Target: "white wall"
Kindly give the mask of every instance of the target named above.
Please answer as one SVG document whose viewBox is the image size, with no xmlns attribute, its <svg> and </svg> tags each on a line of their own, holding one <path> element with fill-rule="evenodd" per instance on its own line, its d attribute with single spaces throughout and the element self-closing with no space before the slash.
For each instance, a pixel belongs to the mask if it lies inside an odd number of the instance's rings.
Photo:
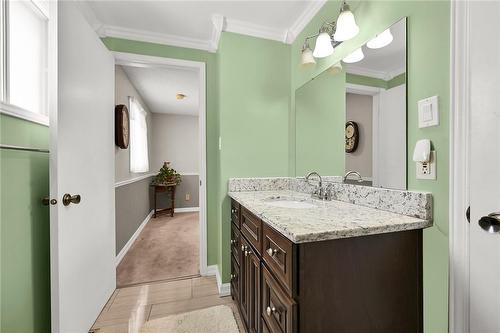
<svg viewBox="0 0 500 333">
<path fill-rule="evenodd" d="M 115 66 L 115 104 L 124 104 L 128 107 L 128 96 L 133 96 L 138 99 L 141 104 L 147 112 L 148 140 L 149 148 L 149 158 L 150 172 L 156 171 L 152 164 L 152 142 L 153 138 L 152 131 L 152 114 L 147 105 L 130 81 L 126 74 L 121 66 Z M 118 182 L 138 177 L 140 174 L 130 172 L 129 161 L 129 149 L 121 149 L 115 146 L 115 181 Z"/>
<path fill-rule="evenodd" d="M 374 158 L 374 186 L 397 189 L 406 189 L 406 118 L 406 85 L 402 85 L 386 90 L 382 90 L 378 97 L 379 104 L 378 113 L 378 117 L 374 118 L 374 131 L 376 132 L 377 140 Z"/>
<path fill-rule="evenodd" d="M 346 93 L 346 121 L 355 121 L 358 125 L 360 142 L 355 152 L 351 153 L 346 153 L 345 162 L 345 171 L 358 171 L 364 179 L 372 177 L 372 160 L 373 124 L 372 115 L 373 97 L 369 95 L 362 95 L 350 93 Z"/>
<path fill-rule="evenodd" d="M 199 173 L 199 135 L 198 124 L 199 118 L 196 116 L 185 116 L 166 114 L 152 113 L 152 121 L 153 143 L 152 148 L 152 162 L 151 169 L 154 171 L 159 170 L 165 161 L 170 161 L 172 167 L 182 174 L 189 173 Z"/>
</svg>

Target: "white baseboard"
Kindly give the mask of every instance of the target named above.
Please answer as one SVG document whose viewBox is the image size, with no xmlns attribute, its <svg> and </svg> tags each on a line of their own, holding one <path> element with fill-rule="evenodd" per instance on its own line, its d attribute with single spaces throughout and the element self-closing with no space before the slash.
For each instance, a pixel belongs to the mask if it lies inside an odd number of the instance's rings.
<svg viewBox="0 0 500 333">
<path fill-rule="evenodd" d="M 219 294 L 221 296 L 229 296 L 230 294 L 230 283 L 222 283 L 221 276 L 217 265 L 212 265 L 207 267 L 206 274 L 204 275 L 209 276 L 211 276 L 215 275 L 216 277 Z"/>
<path fill-rule="evenodd" d="M 199 207 L 187 207 L 183 208 L 174 208 L 174 212 L 176 213 L 191 212 L 198 212 L 200 210 Z"/>
<path fill-rule="evenodd" d="M 122 249 L 116 257 L 116 261 L 115 263 L 117 267 L 122 260 L 131 247 L 134 242 L 137 238 L 146 225 L 151 219 L 153 214 L 154 214 L 154 211 L 151 211 L 146 217 L 136 231 Z"/>
</svg>

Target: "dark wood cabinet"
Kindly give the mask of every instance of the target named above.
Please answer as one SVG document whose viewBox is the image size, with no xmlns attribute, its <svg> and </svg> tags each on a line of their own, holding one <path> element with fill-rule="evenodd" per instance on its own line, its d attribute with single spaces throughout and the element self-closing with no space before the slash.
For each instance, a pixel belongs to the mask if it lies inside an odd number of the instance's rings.
<svg viewBox="0 0 500 333">
<path fill-rule="evenodd" d="M 296 244 L 271 227 L 233 200 L 231 204 L 232 215 L 231 240 L 231 291 L 238 306 L 247 332 L 254 333 L 397 333 L 423 333 L 422 276 L 422 230 L 415 230 Z"/>
</svg>

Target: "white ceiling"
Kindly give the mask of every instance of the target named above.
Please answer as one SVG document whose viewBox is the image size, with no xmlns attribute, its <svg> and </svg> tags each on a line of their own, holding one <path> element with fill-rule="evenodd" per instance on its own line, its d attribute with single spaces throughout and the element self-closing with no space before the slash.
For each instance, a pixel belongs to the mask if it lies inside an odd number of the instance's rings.
<svg viewBox="0 0 500 333">
<path fill-rule="evenodd" d="M 194 116 L 198 115 L 199 98 L 198 81 L 199 83 L 198 72 L 194 70 L 173 67 L 163 69 L 143 67 L 122 66 L 126 74 L 147 105 L 151 112 L 156 113 L 170 114 L 189 115 Z M 176 100 L 176 93 L 184 93 L 187 97 L 182 100 Z"/>
<path fill-rule="evenodd" d="M 380 49 L 370 49 L 363 45 L 363 51 L 365 58 L 359 62 L 351 64 L 345 64 L 347 72 L 357 74 L 380 78 L 383 79 L 390 79 L 404 72 L 406 68 L 406 24 L 404 18 L 390 27 L 392 34 L 394 38 L 392 43 Z"/>
<path fill-rule="evenodd" d="M 167 44 L 176 46 L 196 48 L 214 52 L 217 48 L 221 31 L 227 31 L 291 43 L 327 0 L 295 0 L 245 1 L 241 0 L 223 1 L 156 1 L 142 0 L 128 1 L 118 0 L 98 1 L 86 0 L 81 3 L 87 8 L 87 17 L 101 36 L 119 37 Z"/>
</svg>

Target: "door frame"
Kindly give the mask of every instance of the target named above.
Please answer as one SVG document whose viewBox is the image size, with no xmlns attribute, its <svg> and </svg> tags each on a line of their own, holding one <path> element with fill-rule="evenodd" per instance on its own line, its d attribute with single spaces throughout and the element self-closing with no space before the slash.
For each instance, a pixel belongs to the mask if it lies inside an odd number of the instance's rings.
<svg viewBox="0 0 500 333">
<path fill-rule="evenodd" d="M 179 59 L 144 55 L 120 52 L 111 52 L 115 59 L 115 65 L 151 67 L 156 68 L 170 68 L 174 67 L 181 68 L 187 68 L 198 72 L 199 82 L 198 80 L 199 94 L 199 112 L 198 116 L 199 122 L 199 179 L 200 183 L 199 192 L 199 252 L 200 262 L 199 267 L 201 275 L 206 275 L 210 272 L 207 271 L 207 204 L 206 200 L 207 196 L 206 189 L 206 64 L 202 62 Z"/>
<path fill-rule="evenodd" d="M 470 291 L 469 272 L 469 224 L 466 219 L 465 214 L 466 210 L 469 205 L 470 135 L 470 68 L 469 57 L 470 53 L 469 32 L 469 1 L 451 1 L 451 38 L 450 71 L 450 145 L 449 158 L 450 162 L 449 187 L 450 198 L 449 203 L 449 321 L 449 332 L 464 333 L 469 332 L 470 313 L 469 296 Z"/>
</svg>

